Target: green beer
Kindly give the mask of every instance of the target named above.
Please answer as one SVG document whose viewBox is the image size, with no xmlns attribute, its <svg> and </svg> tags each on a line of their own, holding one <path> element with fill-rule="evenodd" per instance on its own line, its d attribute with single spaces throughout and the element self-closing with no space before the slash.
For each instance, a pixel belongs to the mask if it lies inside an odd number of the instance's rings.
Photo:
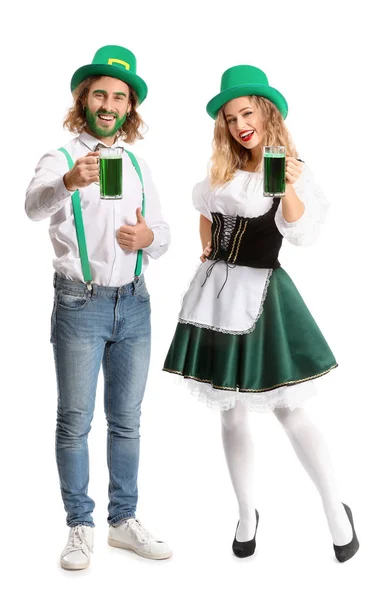
<svg viewBox="0 0 391 600">
<path fill-rule="evenodd" d="M 100 158 L 100 196 L 104 199 L 122 199 L 122 157 L 112 157 L 108 158 Z"/>
<path fill-rule="evenodd" d="M 123 147 L 100 147 L 99 166 L 99 173 L 100 195 L 100 199 L 122 199 L 122 157 Z"/>
<path fill-rule="evenodd" d="M 264 160 L 264 196 L 281 197 L 285 195 L 285 147 L 279 147 L 264 147 L 264 152 L 263 156 Z"/>
</svg>

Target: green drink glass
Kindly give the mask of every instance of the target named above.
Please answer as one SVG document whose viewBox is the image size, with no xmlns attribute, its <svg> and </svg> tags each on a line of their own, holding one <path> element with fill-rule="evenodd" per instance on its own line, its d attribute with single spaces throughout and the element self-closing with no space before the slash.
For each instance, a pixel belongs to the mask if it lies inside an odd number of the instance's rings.
<svg viewBox="0 0 391 600">
<path fill-rule="evenodd" d="M 265 146 L 263 149 L 263 160 L 264 182 L 264 196 L 275 197 L 281 197 L 285 195 L 285 165 L 286 149 L 282 146 Z"/>
<path fill-rule="evenodd" d="M 100 192 L 100 199 L 122 199 L 122 161 L 123 147 L 117 147 L 113 148 L 109 147 L 100 147 L 99 166 Z"/>
</svg>

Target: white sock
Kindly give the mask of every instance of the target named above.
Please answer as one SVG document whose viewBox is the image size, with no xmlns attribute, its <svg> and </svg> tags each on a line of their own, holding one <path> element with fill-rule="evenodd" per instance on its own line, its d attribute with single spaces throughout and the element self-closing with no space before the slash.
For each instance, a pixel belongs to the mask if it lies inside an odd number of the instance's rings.
<svg viewBox="0 0 391 600">
<path fill-rule="evenodd" d="M 329 528 L 334 544 L 339 546 L 347 544 L 352 540 L 353 534 L 351 525 L 341 501 L 340 496 L 335 479 L 331 460 L 323 437 L 317 428 L 309 418 L 304 409 L 298 408 L 292 411 L 288 407 L 274 410 L 276 416 L 284 428 L 300 461 L 320 493 Z"/>
<path fill-rule="evenodd" d="M 236 539 L 241 542 L 251 540 L 254 536 L 256 524 L 255 505 L 253 495 L 253 476 L 254 460 L 253 443 L 251 437 L 251 433 L 249 428 L 247 410 L 241 403 L 237 403 L 235 407 L 226 411 L 221 411 L 222 433 L 223 446 L 230 475 L 239 506 L 239 526 L 236 535 Z"/>
</svg>

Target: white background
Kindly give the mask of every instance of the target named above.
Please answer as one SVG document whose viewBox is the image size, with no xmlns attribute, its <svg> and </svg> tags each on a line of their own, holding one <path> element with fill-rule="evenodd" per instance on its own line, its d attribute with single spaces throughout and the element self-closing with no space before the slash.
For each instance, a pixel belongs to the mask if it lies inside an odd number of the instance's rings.
<svg viewBox="0 0 391 600">
<path fill-rule="evenodd" d="M 112 596 L 135 598 L 293 598 L 308 599 L 370 597 L 389 598 L 391 585 L 385 571 L 390 561 L 390 391 L 389 246 L 389 158 L 388 29 L 383 2 L 221 2 L 84 2 L 47 3 L 37 0 L 29 5 L 10 3 L 2 14 L 1 172 L 2 206 L 1 236 L 2 254 L 1 302 L 2 466 L 2 582 L 8 598 L 36 597 L 57 598 Z M 340 367 L 319 384 L 319 395 L 307 407 L 327 439 L 341 489 L 341 499 L 352 507 L 362 548 L 350 563 L 337 564 L 319 498 L 273 415 L 253 415 L 252 424 L 257 454 L 256 493 L 260 522 L 255 556 L 242 562 L 233 556 L 230 548 L 237 521 L 237 510 L 221 448 L 218 414 L 197 403 L 161 368 L 175 328 L 180 299 L 197 264 L 200 251 L 197 214 L 191 204 L 191 189 L 204 176 L 211 149 L 213 122 L 204 111 L 207 101 L 219 91 L 221 73 L 228 67 L 245 63 L 259 66 L 290 103 L 287 123 L 302 158 L 309 164 L 331 202 L 330 217 L 317 245 L 300 249 L 285 243 L 280 260 L 295 282 L 337 357 Z M 77 67 L 90 63 L 97 48 L 107 44 L 125 45 L 137 55 L 139 74 L 147 81 L 150 93 L 140 111 L 150 129 L 135 149 L 150 165 L 172 233 L 171 251 L 147 270 L 153 312 L 153 352 L 142 420 L 139 519 L 175 549 L 171 561 L 153 562 L 107 546 L 107 480 L 102 385 L 100 381 L 90 442 L 91 472 L 90 492 L 95 500 L 95 550 L 89 570 L 72 574 L 59 569 L 59 556 L 67 537 L 54 454 L 56 388 L 49 328 L 52 300 L 52 250 L 47 232 L 49 221 L 29 222 L 24 212 L 24 194 L 40 156 L 70 139 L 60 124 L 71 102 L 69 82 Z"/>
</svg>

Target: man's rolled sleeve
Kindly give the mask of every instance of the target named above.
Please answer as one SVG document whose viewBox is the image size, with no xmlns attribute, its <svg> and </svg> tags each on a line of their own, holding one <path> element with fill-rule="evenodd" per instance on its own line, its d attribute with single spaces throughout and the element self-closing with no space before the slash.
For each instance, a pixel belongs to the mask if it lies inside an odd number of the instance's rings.
<svg viewBox="0 0 391 600">
<path fill-rule="evenodd" d="M 154 238 L 150 246 L 143 250 L 153 259 L 156 259 L 163 255 L 168 249 L 170 242 L 170 232 L 168 224 L 164 220 L 162 214 L 159 197 L 150 172 L 149 168 L 144 160 L 139 159 L 144 181 L 146 204 L 146 213 L 145 218 L 148 226 L 154 234 Z"/>
<path fill-rule="evenodd" d="M 167 224 L 163 224 L 159 226 L 151 227 L 150 228 L 154 234 L 154 238 L 152 242 L 148 247 L 144 249 L 147 254 L 153 259 L 157 259 L 167 251 L 169 246 L 170 240 L 170 233 Z"/>
<path fill-rule="evenodd" d="M 26 192 L 25 209 L 27 216 L 33 220 L 38 221 L 51 216 L 63 207 L 69 199 L 72 193 L 65 186 L 63 179 L 66 169 L 57 151 L 52 151 L 43 156 L 39 162 L 36 169 L 35 174 Z"/>
</svg>

